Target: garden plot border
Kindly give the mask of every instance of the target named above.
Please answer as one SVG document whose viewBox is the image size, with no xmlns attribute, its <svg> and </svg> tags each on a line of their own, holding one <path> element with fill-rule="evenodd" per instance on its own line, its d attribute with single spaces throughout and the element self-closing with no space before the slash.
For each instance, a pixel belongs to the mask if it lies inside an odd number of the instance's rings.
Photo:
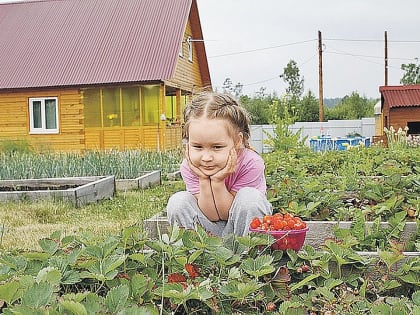
<svg viewBox="0 0 420 315">
<path fill-rule="evenodd" d="M 0 180 L 0 188 L 13 187 L 18 188 L 13 191 L 0 191 L 0 201 L 6 201 L 45 200 L 60 200 L 72 203 L 74 206 L 79 207 L 89 203 L 93 203 L 104 199 L 111 198 L 115 193 L 116 186 L 115 181 L 115 176 L 110 176 L 71 177 L 63 178 L 50 178 L 32 179 L 10 180 Z M 20 186 L 23 190 L 18 190 Z"/>
<path fill-rule="evenodd" d="M 352 222 L 347 221 L 343 222 L 333 221 L 305 221 L 309 229 L 306 236 L 304 245 L 310 245 L 317 249 L 324 244 L 325 240 L 334 238 L 334 228 L 338 225 L 339 228 L 350 228 Z M 160 235 L 168 232 L 169 224 L 164 213 L 163 212 L 144 220 L 144 229 L 148 234 L 150 238 L 159 238 Z M 406 222 L 404 229 L 401 234 L 401 241 L 404 242 L 410 240 L 417 232 L 417 222 Z M 420 252 L 405 252 L 403 253 L 410 253 L 405 256 L 420 256 Z M 366 255 L 375 255 L 377 252 L 362 252 Z M 390 224 L 387 222 L 382 222 L 381 224 L 384 228 Z M 366 225 L 371 226 L 374 222 L 366 222 Z"/>
<path fill-rule="evenodd" d="M 116 179 L 116 191 L 122 191 L 139 189 L 143 189 L 156 186 L 161 185 L 161 170 L 151 171 L 143 172 L 141 176 L 131 179 Z"/>
</svg>

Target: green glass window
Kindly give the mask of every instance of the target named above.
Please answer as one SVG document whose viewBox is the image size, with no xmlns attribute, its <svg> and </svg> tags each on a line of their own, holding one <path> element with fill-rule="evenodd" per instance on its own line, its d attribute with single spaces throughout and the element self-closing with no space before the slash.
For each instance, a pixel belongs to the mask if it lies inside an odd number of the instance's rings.
<svg viewBox="0 0 420 315">
<path fill-rule="evenodd" d="M 103 88 L 102 91 L 102 98 L 104 118 L 104 127 L 120 126 L 120 107 L 119 88 Z"/>
<path fill-rule="evenodd" d="M 176 118 L 176 96 L 166 96 L 165 101 L 165 109 L 166 119 L 171 122 L 174 122 Z"/>
<path fill-rule="evenodd" d="M 102 127 L 101 119 L 100 96 L 100 89 L 86 89 L 83 93 L 84 110 L 85 118 L 84 116 L 85 122 L 85 127 Z"/>
<path fill-rule="evenodd" d="M 158 124 L 159 120 L 159 101 L 160 89 L 159 85 L 148 85 L 141 87 L 141 96 L 142 112 L 143 124 L 146 125 L 154 124 Z"/>
<path fill-rule="evenodd" d="M 122 101 L 122 118 L 123 126 L 140 126 L 140 117 L 139 94 L 139 87 L 128 87 L 121 89 Z"/>
</svg>

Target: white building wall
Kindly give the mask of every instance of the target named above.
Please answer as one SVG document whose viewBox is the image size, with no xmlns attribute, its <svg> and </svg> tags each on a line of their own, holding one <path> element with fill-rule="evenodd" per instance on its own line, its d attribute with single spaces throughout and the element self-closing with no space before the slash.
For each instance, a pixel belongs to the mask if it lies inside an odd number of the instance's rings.
<svg viewBox="0 0 420 315">
<path fill-rule="evenodd" d="M 364 137 L 369 138 L 372 143 L 372 138 L 375 134 L 375 118 L 363 118 L 360 120 L 330 120 L 326 122 L 296 122 L 288 128 L 293 132 L 297 132 L 300 128 L 302 138 L 307 137 L 305 144 L 309 146 L 310 139 L 314 136 L 327 135 L 333 137 L 331 138 L 345 137 L 350 134 L 357 133 Z M 267 134 L 274 136 L 275 125 L 251 125 L 251 131 L 250 145 L 259 153 L 266 153 L 271 151 L 271 148 L 265 143 L 269 137 Z"/>
</svg>

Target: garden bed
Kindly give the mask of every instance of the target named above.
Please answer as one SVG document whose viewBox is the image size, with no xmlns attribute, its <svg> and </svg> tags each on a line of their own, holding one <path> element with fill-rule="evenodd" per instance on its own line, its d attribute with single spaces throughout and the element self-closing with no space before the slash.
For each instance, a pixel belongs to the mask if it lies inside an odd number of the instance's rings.
<svg viewBox="0 0 420 315">
<path fill-rule="evenodd" d="M 96 202 L 103 199 L 111 198 L 115 192 L 115 176 L 93 176 L 91 177 L 79 177 L 57 178 L 26 179 L 22 180 L 0 180 L 0 201 L 13 201 L 36 200 L 45 199 L 60 200 L 70 202 L 77 207 L 90 203 Z"/>
<path fill-rule="evenodd" d="M 142 189 L 156 186 L 161 185 L 161 171 L 159 170 L 149 172 L 145 172 L 140 176 L 136 178 L 130 179 L 116 179 L 116 190 L 119 191 L 133 190 L 138 189 Z"/>
<path fill-rule="evenodd" d="M 306 235 L 305 245 L 310 245 L 318 249 L 328 239 L 334 239 L 334 228 L 338 226 L 339 228 L 346 229 L 350 228 L 352 222 L 346 221 L 347 222 L 327 221 L 305 221 L 309 229 Z M 150 238 L 157 238 L 161 235 L 168 232 L 169 224 L 165 215 L 160 213 L 144 221 L 144 229 L 148 234 Z M 407 242 L 417 235 L 417 226 L 416 222 L 406 222 L 404 228 L 401 234 L 400 242 Z M 380 226 L 386 227 L 390 224 L 383 222 Z M 371 226 L 373 222 L 367 222 L 366 225 Z M 416 252 L 417 257 L 420 253 L 420 252 Z"/>
</svg>

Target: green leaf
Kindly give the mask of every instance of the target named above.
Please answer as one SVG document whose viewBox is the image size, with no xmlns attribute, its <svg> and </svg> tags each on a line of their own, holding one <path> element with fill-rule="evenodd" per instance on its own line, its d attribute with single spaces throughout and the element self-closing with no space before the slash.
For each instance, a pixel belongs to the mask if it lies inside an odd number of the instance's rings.
<svg viewBox="0 0 420 315">
<path fill-rule="evenodd" d="M 71 284 L 75 284 L 80 282 L 81 281 L 80 272 L 79 272 L 76 270 L 67 270 L 69 271 L 65 271 L 62 277 L 61 282 L 63 284 L 67 284 L 67 285 Z"/>
<path fill-rule="evenodd" d="M 77 302 L 81 302 L 90 294 L 87 290 L 86 292 L 78 293 L 74 293 L 64 294 L 60 297 L 64 300 Z"/>
<path fill-rule="evenodd" d="M 126 256 L 124 255 L 120 255 L 116 256 L 109 256 L 104 259 L 102 263 L 102 273 L 106 275 L 107 274 L 112 271 L 113 271 L 121 265 L 123 264 L 126 258 Z"/>
<path fill-rule="evenodd" d="M 149 278 L 142 274 L 135 274 L 132 278 L 130 284 L 133 297 L 134 297 L 138 299 L 144 295 L 147 291 L 153 284 Z"/>
<path fill-rule="evenodd" d="M 170 227 L 170 236 L 169 243 L 174 243 L 178 240 L 180 233 L 180 229 L 178 225 L 179 224 L 175 224 Z"/>
<path fill-rule="evenodd" d="M 128 258 L 130 258 L 132 260 L 140 263 L 143 264 L 146 262 L 146 255 L 143 253 L 135 253 L 128 256 Z"/>
<path fill-rule="evenodd" d="M 124 315 L 159 315 L 159 311 L 151 305 L 147 305 L 149 306 L 140 306 L 142 307 L 134 306 L 131 307 L 123 310 L 125 311 L 121 314 Z"/>
<path fill-rule="evenodd" d="M 46 282 L 54 286 L 58 286 L 60 283 L 62 277 L 61 273 L 58 269 L 51 267 L 46 267 L 39 271 L 39 272 L 36 278 L 36 282 L 40 283 L 42 282 Z"/>
<path fill-rule="evenodd" d="M 0 285 L 0 300 L 4 300 L 6 303 L 10 305 L 21 297 L 22 292 L 20 292 L 19 293 L 20 285 L 17 281 L 12 281 L 14 282 L 10 282 Z"/>
<path fill-rule="evenodd" d="M 231 265 L 239 261 L 239 256 L 234 254 L 233 251 L 230 250 L 224 247 L 221 247 L 209 253 L 211 256 L 217 260 L 217 262 L 223 266 L 226 266 Z"/>
<path fill-rule="evenodd" d="M 264 285 L 260 284 L 254 281 L 250 281 L 245 283 L 243 283 L 236 281 L 230 281 L 229 283 L 220 287 L 220 293 L 221 293 L 229 297 L 232 297 L 238 299 L 244 299 L 249 295 L 254 293 L 258 290 Z"/>
<path fill-rule="evenodd" d="M 16 271 L 21 271 L 25 269 L 27 265 L 27 259 L 23 256 L 17 256 L 5 255 L 0 257 L 0 263 L 1 263 L 7 266 Z"/>
<path fill-rule="evenodd" d="M 104 298 L 101 297 L 93 293 L 88 293 L 86 297 L 82 303 L 89 314 L 97 314 L 101 308 L 101 305 L 104 299 Z"/>
<path fill-rule="evenodd" d="M 355 217 L 352 222 L 351 224 L 351 228 L 350 228 L 353 235 L 354 236 L 360 241 L 364 240 L 365 236 L 365 221 L 363 213 L 361 211 L 357 211 L 356 213 L 355 211 Z"/>
<path fill-rule="evenodd" d="M 229 269 L 228 274 L 228 279 L 240 279 L 241 275 L 241 273 L 239 269 L 240 268 L 235 267 L 231 267 L 233 268 Z"/>
<path fill-rule="evenodd" d="M 378 254 L 380 258 L 387 266 L 388 270 L 390 270 L 394 264 L 401 260 L 403 260 L 405 257 L 402 253 L 396 252 L 383 251 L 379 249 L 378 250 Z"/>
<path fill-rule="evenodd" d="M 42 249 L 44 251 L 52 255 L 59 249 L 59 247 L 58 243 L 54 240 L 47 238 L 45 238 L 40 240 L 39 239 L 38 243 Z"/>
<path fill-rule="evenodd" d="M 77 302 L 71 301 L 67 301 L 65 300 L 61 302 L 60 305 L 65 313 L 65 314 L 72 315 L 86 315 L 88 314 L 86 309 L 83 304 Z"/>
<path fill-rule="evenodd" d="M 412 295 L 412 299 L 414 304 L 418 306 L 420 306 L 420 291 L 415 291 Z"/>
<path fill-rule="evenodd" d="M 102 257 L 102 248 L 99 246 L 94 245 L 90 245 L 85 248 L 85 252 L 86 254 L 98 259 L 101 259 Z"/>
<path fill-rule="evenodd" d="M 255 259 L 249 258 L 243 261 L 240 267 L 243 271 L 253 276 L 258 277 L 271 273 L 275 270 L 273 266 L 271 264 L 273 261 L 273 257 L 268 255 L 264 255 L 260 256 Z"/>
<path fill-rule="evenodd" d="M 203 249 L 199 249 L 194 252 L 188 257 L 188 261 L 189 263 L 193 263 L 200 255 L 204 253 L 204 250 Z"/>
<path fill-rule="evenodd" d="M 29 260 L 37 260 L 45 262 L 46 261 L 51 257 L 51 254 L 43 252 L 29 252 L 27 253 L 23 253 L 23 257 L 24 256 Z"/>
<path fill-rule="evenodd" d="M 291 285 L 290 291 L 292 292 L 302 287 L 311 281 L 319 277 L 321 275 L 317 273 L 316 274 L 312 274 L 304 278 L 304 279 L 297 283 L 292 286 Z"/>
<path fill-rule="evenodd" d="M 105 299 L 105 304 L 110 312 L 113 313 L 117 313 L 123 308 L 127 301 L 129 296 L 129 287 L 126 285 L 121 285 L 110 289 Z"/>
<path fill-rule="evenodd" d="M 22 297 L 22 305 L 27 306 L 33 308 L 45 307 L 49 303 L 53 293 L 53 286 L 45 281 L 40 283 L 36 283 L 25 291 Z"/>
</svg>

